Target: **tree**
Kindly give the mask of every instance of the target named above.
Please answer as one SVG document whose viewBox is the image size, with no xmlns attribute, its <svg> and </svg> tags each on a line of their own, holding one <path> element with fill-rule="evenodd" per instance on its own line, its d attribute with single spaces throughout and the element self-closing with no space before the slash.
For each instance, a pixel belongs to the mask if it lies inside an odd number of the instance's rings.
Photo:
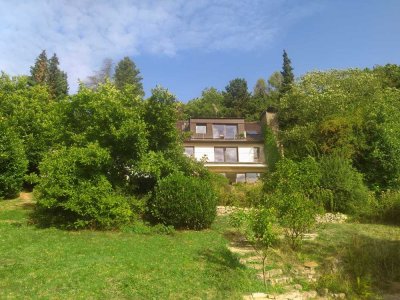
<svg viewBox="0 0 400 300">
<path fill-rule="evenodd" d="M 45 84 L 47 83 L 48 75 L 48 62 L 47 55 L 45 50 L 43 50 L 36 60 L 34 66 L 31 67 L 31 80 L 33 84 Z"/>
<path fill-rule="evenodd" d="M 28 84 L 29 80 L 27 76 L 22 76 L 11 78 L 5 74 L 0 75 L 0 118 L 4 117 L 23 142 L 29 162 L 28 172 L 37 172 L 38 165 L 44 155 L 57 141 L 61 126 L 57 125 L 58 116 L 56 109 L 58 103 L 52 102 L 48 92 L 47 86 L 39 84 L 32 86 Z"/>
<path fill-rule="evenodd" d="M 254 85 L 253 95 L 254 97 L 258 97 L 262 98 L 266 96 L 268 91 L 267 89 L 267 85 L 266 81 L 262 78 L 259 78 L 257 81 L 255 87 Z"/>
<path fill-rule="evenodd" d="M 92 75 L 88 77 L 85 83 L 86 86 L 92 89 L 96 89 L 98 88 L 100 84 L 104 84 L 107 80 L 111 80 L 112 78 L 113 67 L 113 63 L 111 59 L 106 57 L 103 61 L 101 69 L 97 71 Z"/>
<path fill-rule="evenodd" d="M 55 99 L 66 96 L 68 93 L 68 87 L 67 74 L 59 69 L 59 61 L 57 56 L 54 52 L 54 54 L 49 61 L 48 66 L 48 77 L 47 81 L 49 89 L 50 95 L 51 95 L 53 99 Z"/>
<path fill-rule="evenodd" d="M 158 86 L 152 90 L 152 94 L 145 104 L 145 110 L 144 119 L 147 125 L 149 140 L 149 149 L 153 151 L 165 151 L 177 148 L 179 140 L 178 132 L 176 127 L 177 117 L 177 103 L 174 95 L 170 93 L 167 89 Z"/>
<path fill-rule="evenodd" d="M 294 81 L 293 67 L 291 65 L 291 61 L 288 56 L 286 51 L 284 49 L 283 54 L 283 67 L 281 73 L 283 79 L 282 81 L 282 85 L 280 91 L 281 94 L 285 94 L 291 87 Z"/>
<path fill-rule="evenodd" d="M 85 228 L 83 227 L 106 229 L 118 227 L 132 220 L 133 215 L 130 205 L 129 198 L 116 193 L 107 177 L 111 161 L 109 152 L 97 144 L 89 144 L 84 147 L 64 147 L 48 153 L 40 165 L 40 179 L 35 191 L 37 202 L 36 216 L 41 225 L 58 225 L 68 228 Z"/>
<path fill-rule="evenodd" d="M 143 111 L 141 99 L 138 97 L 133 99 L 130 93 L 116 89 L 111 83 L 102 84 L 96 91 L 82 86 L 77 94 L 72 96 L 70 101 L 62 103 L 62 125 L 64 132 L 64 144 L 68 146 L 84 146 L 90 143 L 97 143 L 103 148 L 107 149 L 110 154 L 113 168 L 109 172 L 109 177 L 113 184 L 122 187 L 126 187 L 130 184 L 129 179 L 134 172 L 135 166 L 146 152 L 148 144 L 146 136 L 146 125 L 143 119 Z"/>
<path fill-rule="evenodd" d="M 191 100 L 184 106 L 184 113 L 192 118 L 201 117 L 225 117 L 226 110 L 223 104 L 224 98 L 221 92 L 216 89 L 212 87 L 206 89 L 202 91 L 201 97 Z"/>
<path fill-rule="evenodd" d="M 0 116 L 0 199 L 7 198 L 11 198 L 17 196 L 22 186 L 24 176 L 27 169 L 27 160 L 22 142 L 18 136 L 6 122 L 5 119 Z"/>
<path fill-rule="evenodd" d="M 246 211 L 239 210 L 230 216 L 230 223 L 241 232 L 254 249 L 261 257 L 264 287 L 266 287 L 266 281 L 265 264 L 269 249 L 278 244 L 279 240 L 279 231 L 274 209 L 268 209 L 264 207 L 260 207 Z"/>
<path fill-rule="evenodd" d="M 143 78 L 140 76 L 140 72 L 133 61 L 128 57 L 124 57 L 117 65 L 115 69 L 114 80 L 115 84 L 118 89 L 122 90 L 127 83 L 133 85 L 140 95 L 144 95 L 143 86 L 141 82 Z"/>
<path fill-rule="evenodd" d="M 233 116 L 240 117 L 244 117 L 245 112 L 250 98 L 250 94 L 248 91 L 247 81 L 241 78 L 237 78 L 230 81 L 228 85 L 225 87 L 225 91 L 223 92 L 224 100 L 224 104 L 229 110 Z"/>
</svg>

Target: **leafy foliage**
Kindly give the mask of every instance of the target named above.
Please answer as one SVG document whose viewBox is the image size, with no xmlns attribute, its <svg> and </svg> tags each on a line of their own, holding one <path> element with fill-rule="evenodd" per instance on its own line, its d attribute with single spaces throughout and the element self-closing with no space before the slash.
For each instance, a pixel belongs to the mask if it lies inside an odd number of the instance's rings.
<svg viewBox="0 0 400 300">
<path fill-rule="evenodd" d="M 28 161 L 27 161 L 23 145 L 17 134 L 8 126 L 4 120 L 0 116 L 0 199 L 5 198 L 12 198 L 17 196 L 22 187 L 23 180 L 27 167 Z"/>
<path fill-rule="evenodd" d="M 57 123 L 58 116 L 56 112 L 56 104 L 51 101 L 46 87 L 41 85 L 29 86 L 27 77 L 19 77 L 11 78 L 3 73 L 0 77 L 0 117 L 8 123 L 18 135 L 23 142 L 29 164 L 28 168 L 29 172 L 37 172 L 37 168 L 44 155 L 58 140 L 59 127 Z"/>
<path fill-rule="evenodd" d="M 246 240 L 250 242 L 252 246 L 261 256 L 263 275 L 264 286 L 266 287 L 266 282 L 265 265 L 268 254 L 268 250 L 272 247 L 277 245 L 279 240 L 279 232 L 274 209 L 259 208 L 246 211 L 240 210 L 232 214 L 230 221 L 232 225 L 239 229 L 239 230 L 246 238 Z"/>
<path fill-rule="evenodd" d="M 83 146 L 97 141 L 101 147 L 109 151 L 112 161 L 112 165 L 111 174 L 113 183 L 121 186 L 125 184 L 127 176 L 131 176 L 135 166 L 147 150 L 147 136 L 146 125 L 142 116 L 142 107 L 139 96 L 132 99 L 132 93 L 117 90 L 112 84 L 99 85 L 97 91 L 82 87 L 77 94 L 71 97 L 70 101 L 62 103 L 62 120 L 64 132 L 63 139 L 68 146 L 72 145 Z"/>
<path fill-rule="evenodd" d="M 330 155 L 328 156 L 323 156 L 320 161 L 321 171 L 321 187 L 332 192 L 332 204 L 325 203 L 326 208 L 332 211 L 338 211 L 348 213 L 356 214 L 357 212 L 368 204 L 369 194 L 367 187 L 364 185 L 362 175 L 355 169 L 351 165 L 350 161 L 338 155 Z"/>
<path fill-rule="evenodd" d="M 153 199 L 150 203 L 150 210 L 154 217 L 165 225 L 172 225 L 177 228 L 185 228 L 198 230 L 208 228 L 216 217 L 216 213 L 217 197 L 213 189 L 210 189 L 208 185 L 202 180 L 198 178 L 185 176 L 181 173 L 174 173 L 164 178 L 159 181 L 155 190 Z"/>
<path fill-rule="evenodd" d="M 90 144 L 86 147 L 77 147 L 63 148 L 49 153 L 40 165 L 40 180 L 35 190 L 37 198 L 37 219 L 44 224 L 48 223 L 70 228 L 81 228 L 85 227 L 105 229 L 118 227 L 129 222 L 133 216 L 128 198 L 117 194 L 113 191 L 112 186 L 105 175 L 110 167 L 111 159 L 108 151 L 95 144 Z"/>
</svg>

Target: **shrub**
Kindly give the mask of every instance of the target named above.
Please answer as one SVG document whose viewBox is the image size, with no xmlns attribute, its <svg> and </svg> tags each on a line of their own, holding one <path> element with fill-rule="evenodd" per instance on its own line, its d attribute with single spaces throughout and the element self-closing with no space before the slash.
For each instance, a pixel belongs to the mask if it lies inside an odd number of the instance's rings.
<svg viewBox="0 0 400 300">
<path fill-rule="evenodd" d="M 251 244 L 254 249 L 261 257 L 263 273 L 263 282 L 266 287 L 266 283 L 265 264 L 269 249 L 278 243 L 279 231 L 277 225 L 275 212 L 273 209 L 269 209 L 262 207 L 261 207 L 247 211 L 239 210 L 230 216 L 230 223 L 242 233 Z"/>
<path fill-rule="evenodd" d="M 232 185 L 228 184 L 220 186 L 220 205 L 225 205 L 241 207 L 255 207 L 259 205 L 262 201 L 263 197 L 263 186 L 262 182 L 257 182 L 252 184 L 244 183 L 239 183 Z"/>
<path fill-rule="evenodd" d="M 367 221 L 381 222 L 391 224 L 400 225 L 400 192 L 388 190 L 381 193 L 375 197 L 370 197 L 372 198 L 369 204 L 362 209 L 358 215 L 362 220 Z"/>
<path fill-rule="evenodd" d="M 292 248 L 295 249 L 301 245 L 302 238 L 306 232 L 308 232 L 315 224 L 315 218 L 317 213 L 320 212 L 320 207 L 302 193 L 296 192 L 298 193 L 280 193 L 267 197 L 269 204 L 277 209 L 279 223 L 284 228 L 285 236 L 289 241 Z"/>
<path fill-rule="evenodd" d="M 22 142 L 14 132 L 7 125 L 0 117 L 0 198 L 12 198 L 17 196 L 22 186 L 24 174 L 27 170 L 28 161 L 27 161 Z"/>
<path fill-rule="evenodd" d="M 35 192 L 37 199 L 37 216 L 43 224 L 53 224 L 68 228 L 84 228 L 84 227 L 105 229 L 118 227 L 129 222 L 133 215 L 130 204 L 135 204 L 129 199 L 114 192 L 111 184 L 107 179 L 105 175 L 109 166 L 110 157 L 108 151 L 95 144 L 90 144 L 86 147 L 82 148 L 77 147 L 63 148 L 48 154 L 40 165 L 40 177 Z"/>
<path fill-rule="evenodd" d="M 328 156 L 323 156 L 320 161 L 321 173 L 322 174 L 321 181 L 321 186 L 324 188 L 332 191 L 333 197 L 332 205 L 327 205 L 326 208 L 332 211 L 336 211 L 355 214 L 367 204 L 369 195 L 368 189 L 364 183 L 362 175 L 357 170 L 353 168 L 350 161 L 338 155 L 330 155 Z"/>
<path fill-rule="evenodd" d="M 174 173 L 160 180 L 157 185 L 155 190 L 153 199 L 150 203 L 150 210 L 152 214 L 157 220 L 166 225 L 171 225 L 177 228 L 199 229 L 208 228 L 216 217 L 216 209 L 217 197 L 215 191 L 210 186 L 210 182 L 198 178 L 185 176 L 181 173 Z"/>
</svg>

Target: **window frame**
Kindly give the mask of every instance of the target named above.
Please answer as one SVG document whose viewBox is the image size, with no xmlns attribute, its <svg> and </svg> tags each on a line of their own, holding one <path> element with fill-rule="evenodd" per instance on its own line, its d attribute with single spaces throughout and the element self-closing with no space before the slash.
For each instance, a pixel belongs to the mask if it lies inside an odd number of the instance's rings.
<svg viewBox="0 0 400 300">
<path fill-rule="evenodd" d="M 214 147 L 214 162 L 234 163 L 235 163 L 239 162 L 238 151 L 238 147 Z M 236 160 L 234 161 L 227 161 L 226 150 L 227 149 L 235 149 L 236 156 Z M 216 149 L 222 149 L 223 157 L 223 161 L 217 161 L 216 158 L 216 154 L 215 156 Z"/>
<path fill-rule="evenodd" d="M 203 135 L 207 134 L 207 124 L 203 123 L 197 123 L 195 126 L 195 133 L 198 134 L 205 134 Z M 198 128 L 204 128 L 204 132 L 200 132 L 199 133 Z"/>
</svg>

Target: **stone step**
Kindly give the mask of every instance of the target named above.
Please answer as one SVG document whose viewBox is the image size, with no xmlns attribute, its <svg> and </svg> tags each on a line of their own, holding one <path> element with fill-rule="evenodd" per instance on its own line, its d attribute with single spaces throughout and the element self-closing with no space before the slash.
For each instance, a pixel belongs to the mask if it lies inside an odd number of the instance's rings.
<svg viewBox="0 0 400 300">
<path fill-rule="evenodd" d="M 256 293 L 252 293 L 251 295 L 247 295 L 243 296 L 243 300 L 302 300 L 313 299 L 317 297 L 318 296 L 316 291 L 298 292 L 300 291 L 290 291 L 292 292 L 287 292 L 282 294 L 278 294 Z"/>
<path fill-rule="evenodd" d="M 283 284 L 287 284 L 292 282 L 292 277 L 284 276 L 279 277 L 269 278 L 268 281 L 271 285 Z"/>
</svg>

